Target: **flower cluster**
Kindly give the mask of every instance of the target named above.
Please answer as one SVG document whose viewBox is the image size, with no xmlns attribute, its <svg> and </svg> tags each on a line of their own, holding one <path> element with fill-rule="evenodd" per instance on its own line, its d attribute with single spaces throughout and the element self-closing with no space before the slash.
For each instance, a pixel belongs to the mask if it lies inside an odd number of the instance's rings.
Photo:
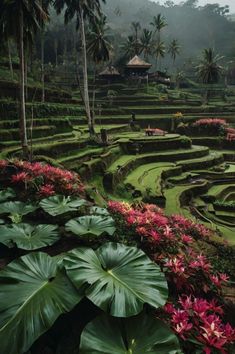
<svg viewBox="0 0 235 354">
<path fill-rule="evenodd" d="M 211 230 L 202 225 L 178 215 L 167 217 L 159 207 L 149 204 L 141 204 L 134 206 L 122 202 L 110 201 L 108 205 L 109 209 L 116 221 L 120 223 L 120 231 L 130 235 L 134 234 L 140 242 L 140 246 L 161 268 L 165 274 L 168 284 L 170 293 L 175 305 L 168 303 L 165 307 L 165 312 L 162 314 L 160 309 L 161 318 L 165 316 L 167 321 L 175 332 L 182 340 L 186 346 L 196 345 L 201 346 L 206 354 L 215 353 L 227 353 L 227 347 L 234 339 L 234 329 L 228 324 L 222 322 L 223 310 L 216 302 L 223 303 L 222 290 L 229 280 L 228 276 L 215 270 L 212 263 L 203 253 L 198 251 L 196 240 L 204 240 L 209 241 L 212 234 Z"/>
<path fill-rule="evenodd" d="M 82 194 L 84 187 L 79 176 L 75 173 L 59 168 L 46 164 L 38 162 L 32 163 L 26 161 L 16 160 L 11 162 L 4 160 L 0 160 L 0 173 L 3 172 L 5 173 L 14 185 L 22 187 L 23 186 L 29 191 L 36 192 L 38 197 L 46 197 L 51 196 L 57 193 L 70 194 Z"/>
<path fill-rule="evenodd" d="M 208 300 L 191 296 L 183 295 L 177 300 L 177 305 L 170 303 L 165 304 L 164 310 L 167 315 L 167 319 L 175 333 L 183 340 L 195 340 L 204 347 L 202 348 L 206 354 L 210 354 L 216 350 L 220 353 L 227 353 L 226 347 L 234 341 L 235 337 L 235 331 L 229 323 L 224 324 L 222 320 L 223 310 L 214 300 Z"/>
<path fill-rule="evenodd" d="M 177 255 L 171 255 L 167 259 L 163 261 L 164 270 L 167 277 L 171 284 L 175 286 L 177 293 L 186 292 L 196 294 L 206 294 L 209 292 L 215 295 L 219 295 L 220 291 L 224 285 L 228 282 L 229 278 L 226 274 L 215 272 L 212 265 L 208 260 L 206 256 L 201 253 L 199 254 L 191 249 L 189 248 L 186 253 L 182 253 Z M 200 284 L 200 287 L 197 285 Z"/>
<path fill-rule="evenodd" d="M 214 118 L 203 118 L 205 119 L 200 119 L 193 123 L 193 126 L 204 127 L 212 126 L 213 127 L 218 126 L 216 127 L 226 126 L 227 124 L 225 120 L 224 119 Z"/>
<path fill-rule="evenodd" d="M 137 234 L 158 246 L 163 245 L 165 249 L 166 244 L 173 245 L 177 243 L 189 244 L 193 241 L 192 236 L 195 238 L 200 237 L 207 237 L 210 235 L 211 231 L 204 226 L 196 223 L 181 216 L 176 215 L 169 218 L 164 215 L 162 209 L 161 209 L 155 205 L 149 204 L 144 204 L 139 207 L 132 207 L 127 203 L 110 201 L 108 204 L 109 208 L 112 213 L 118 213 L 122 215 L 127 226 L 128 227 L 133 226 Z"/>
<path fill-rule="evenodd" d="M 204 133 L 208 135 L 220 135 L 224 136 L 226 133 L 227 122 L 223 119 L 215 118 L 204 118 L 198 120 L 194 123 L 191 126 L 191 133 L 196 134 L 200 134 Z"/>
</svg>

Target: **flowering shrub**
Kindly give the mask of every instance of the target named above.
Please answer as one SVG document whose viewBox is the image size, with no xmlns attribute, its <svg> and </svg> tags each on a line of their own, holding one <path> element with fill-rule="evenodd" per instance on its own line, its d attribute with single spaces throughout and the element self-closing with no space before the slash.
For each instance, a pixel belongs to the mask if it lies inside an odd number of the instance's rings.
<svg viewBox="0 0 235 354">
<path fill-rule="evenodd" d="M 222 286 L 228 282 L 229 278 L 226 274 L 216 271 L 204 253 L 198 251 L 196 240 L 209 240 L 212 235 L 212 231 L 202 225 L 178 215 L 174 215 L 170 217 L 165 216 L 160 208 L 155 205 L 147 204 L 141 204 L 134 207 L 127 203 L 110 201 L 108 205 L 109 210 L 119 225 L 122 233 L 126 230 L 126 234 L 133 235 L 148 254 L 161 268 L 166 275 L 171 296 L 173 300 L 165 306 L 165 312 L 160 316 L 165 316 L 166 320 L 185 345 L 189 344 L 196 346 L 201 346 L 205 354 L 216 353 L 228 353 L 227 349 L 235 338 L 235 331 L 230 325 L 223 323 L 223 310 L 221 306 L 223 302 L 222 293 Z"/>
<path fill-rule="evenodd" d="M 192 133 L 198 134 L 202 134 L 204 133 L 210 135 L 225 135 L 227 124 L 225 120 L 224 119 L 214 118 L 204 118 L 196 121 L 196 122 L 191 125 Z"/>
<path fill-rule="evenodd" d="M 5 160 L 0 160 L 0 174 L 9 180 L 14 187 L 19 187 L 20 190 L 24 190 L 36 194 L 38 198 L 42 198 L 46 197 L 51 196 L 57 193 L 61 193 L 67 195 L 73 194 L 78 195 L 83 193 L 84 187 L 81 181 L 79 176 L 75 173 L 45 164 L 37 162 L 31 163 L 26 161 L 14 160 L 12 162 Z"/>
<path fill-rule="evenodd" d="M 223 314 L 223 309 L 213 300 L 208 300 L 192 296 L 182 295 L 178 300 L 176 305 L 168 303 L 163 307 L 167 315 L 167 321 L 171 326 L 174 332 L 183 340 L 196 340 L 198 344 L 203 346 L 203 349 L 206 354 L 214 353 L 216 349 L 217 353 L 227 353 L 226 347 L 234 341 L 235 337 L 235 331 L 229 323 L 224 324 L 221 317 Z"/>
</svg>

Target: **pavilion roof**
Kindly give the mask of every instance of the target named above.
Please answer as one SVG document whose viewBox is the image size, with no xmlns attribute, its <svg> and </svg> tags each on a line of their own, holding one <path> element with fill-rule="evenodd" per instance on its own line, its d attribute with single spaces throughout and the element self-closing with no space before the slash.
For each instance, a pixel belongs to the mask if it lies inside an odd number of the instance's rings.
<svg viewBox="0 0 235 354">
<path fill-rule="evenodd" d="M 116 68 L 112 66 L 110 66 L 106 67 L 100 74 L 99 72 L 99 76 L 120 76 L 120 74 L 119 72 Z"/>
<path fill-rule="evenodd" d="M 149 68 L 153 65 L 149 63 L 148 63 L 142 59 L 137 55 L 136 55 L 127 63 L 126 67 L 129 68 Z"/>
</svg>

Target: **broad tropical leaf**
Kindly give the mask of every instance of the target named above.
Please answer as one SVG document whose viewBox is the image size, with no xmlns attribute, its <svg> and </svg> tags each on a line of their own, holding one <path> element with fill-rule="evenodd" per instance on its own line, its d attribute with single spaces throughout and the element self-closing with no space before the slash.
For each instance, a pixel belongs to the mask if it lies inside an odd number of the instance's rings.
<svg viewBox="0 0 235 354">
<path fill-rule="evenodd" d="M 165 304 L 168 295 L 167 284 L 164 275 L 160 270 L 160 268 L 147 257 L 144 252 L 134 247 L 128 247 L 122 244 L 114 243 L 106 243 L 95 251 L 89 248 L 82 248 L 71 251 L 64 260 L 68 275 L 78 289 L 83 288 L 86 296 L 96 305 L 113 316 L 122 317 L 127 317 L 132 316 L 141 312 L 145 302 L 157 308 Z"/>
<path fill-rule="evenodd" d="M 57 216 L 65 213 L 75 211 L 79 209 L 79 207 L 80 207 L 86 204 L 86 200 L 79 198 L 66 197 L 61 195 L 56 195 L 42 200 L 39 205 L 41 206 L 44 211 L 53 216 Z"/>
<path fill-rule="evenodd" d="M 16 195 L 13 189 L 11 188 L 7 188 L 7 189 L 0 191 L 0 202 L 5 202 L 6 200 L 11 199 L 15 197 L 16 197 Z"/>
<path fill-rule="evenodd" d="M 106 208 L 96 207 L 98 206 L 94 206 L 90 208 L 90 210 L 91 214 L 102 215 L 109 216 L 110 214 Z"/>
<path fill-rule="evenodd" d="M 0 333 L 1 353 L 14 354 L 21 354 L 27 351 L 36 339 L 51 327 L 60 314 L 69 311 L 82 299 L 67 276 L 64 269 L 57 261 L 46 254 L 38 252 L 29 254 L 18 259 L 9 264 L 5 269 L 0 272 Z"/>
<path fill-rule="evenodd" d="M 77 235 L 86 235 L 91 234 L 96 236 L 100 236 L 101 234 L 106 233 L 110 235 L 113 235 L 116 229 L 115 228 L 114 220 L 111 217 L 107 216 L 92 215 L 92 216 L 88 215 L 87 216 L 83 216 L 78 218 L 73 219 L 66 223 L 66 230 L 71 232 Z"/>
<path fill-rule="evenodd" d="M 144 353 L 153 354 L 180 354 L 181 352 L 177 338 L 167 326 L 161 321 L 142 313 L 140 315 L 126 319 L 115 318 L 104 315 L 97 318 L 88 324 L 82 333 L 79 354 L 109 354 L 116 354 L 146 354 Z"/>
<path fill-rule="evenodd" d="M 33 250 L 44 247 L 50 245 L 54 243 L 59 239 L 59 235 L 57 226 L 53 225 L 49 225 L 45 224 L 33 226 L 29 224 L 25 224 L 17 224 L 0 226 L 0 242 L 7 246 L 11 246 L 12 244 L 16 244 L 18 248 L 29 250 Z"/>
<path fill-rule="evenodd" d="M 11 218 L 13 222 L 17 223 L 21 222 L 22 218 L 22 216 L 26 215 L 37 210 L 38 206 L 32 205 L 33 204 L 28 204 L 18 201 L 8 201 L 10 202 L 1 203 L 0 206 L 0 214 L 8 214 L 12 215 L 9 217 Z"/>
</svg>

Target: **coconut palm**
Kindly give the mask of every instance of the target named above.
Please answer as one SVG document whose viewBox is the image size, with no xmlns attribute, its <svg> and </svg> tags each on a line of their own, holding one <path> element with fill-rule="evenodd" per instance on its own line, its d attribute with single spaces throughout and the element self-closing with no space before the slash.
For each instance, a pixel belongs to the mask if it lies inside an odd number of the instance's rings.
<svg viewBox="0 0 235 354">
<path fill-rule="evenodd" d="M 66 24 L 75 18 L 77 23 L 77 29 L 80 29 L 80 33 L 82 46 L 83 68 L 83 86 L 84 84 L 83 93 L 83 97 L 88 124 L 90 136 L 93 136 L 95 133 L 91 114 L 89 94 L 88 81 L 87 55 L 87 42 L 86 37 L 85 22 L 88 21 L 88 23 L 96 22 L 98 17 L 100 17 L 101 13 L 101 2 L 105 3 L 105 0 L 55 0 L 54 5 L 57 11 L 57 13 L 61 13 L 65 8 L 64 17 Z"/>
<path fill-rule="evenodd" d="M 151 31 L 147 29 L 143 29 L 143 31 L 140 40 L 140 45 L 141 51 L 144 55 L 144 58 L 147 59 L 152 53 L 153 44 L 152 39 L 152 31 Z"/>
<path fill-rule="evenodd" d="M 42 92 L 42 102 L 46 101 L 45 100 L 45 74 L 44 65 L 45 57 L 44 59 L 45 43 L 45 28 L 44 24 L 45 24 L 42 20 L 41 23 L 41 74 Z M 53 0 L 41 0 L 41 6 L 46 13 L 48 13 L 49 9 L 49 7 L 52 3 Z"/>
<path fill-rule="evenodd" d="M 164 58 L 166 51 L 165 43 L 162 41 L 157 43 L 156 44 L 154 48 L 154 51 L 153 52 L 156 58 L 156 66 L 158 70 L 158 63 L 162 60 L 160 59 Z M 160 64 L 160 68 L 161 70 L 161 66 Z"/>
<path fill-rule="evenodd" d="M 134 56 L 140 54 L 140 47 L 139 47 L 137 52 L 136 47 L 136 41 L 135 36 L 131 35 L 127 37 L 125 41 L 122 45 L 122 49 L 126 57 L 127 56 L 129 58 Z"/>
<path fill-rule="evenodd" d="M 103 62 L 109 61 L 110 57 L 110 52 L 112 48 L 107 34 L 108 27 L 107 26 L 107 21 L 106 16 L 103 15 L 95 22 L 91 24 L 91 30 L 89 34 L 88 41 L 87 51 L 94 63 L 94 67 L 93 94 L 93 103 L 92 114 L 93 126 L 94 124 L 94 117 L 95 111 L 94 113 L 95 97 L 95 87 L 96 69 L 97 65 Z"/>
<path fill-rule="evenodd" d="M 140 29 L 141 31 L 141 26 L 139 22 L 132 22 L 131 25 L 132 30 L 134 31 L 135 45 L 135 51 L 134 55 L 139 55 L 140 53 L 140 48 L 139 33 Z"/>
<path fill-rule="evenodd" d="M 149 24 L 154 27 L 154 34 L 158 33 L 157 34 L 158 43 L 160 43 L 161 39 L 161 30 L 167 26 L 168 25 L 166 21 L 165 17 L 160 14 L 157 14 L 159 15 L 153 17 L 153 21 Z"/>
<path fill-rule="evenodd" d="M 40 27 L 40 23 L 47 20 L 48 16 L 42 8 L 39 0 L 32 1 L 26 0 L 2 0 L 2 5 L 0 16 L 0 23 L 4 25 L 7 34 L 17 43 L 20 65 L 20 134 L 23 153 L 25 156 L 28 155 L 28 144 L 26 123 L 25 100 L 25 48 L 27 48 L 28 41 L 33 40 L 33 36 Z"/>
<path fill-rule="evenodd" d="M 178 42 L 178 40 L 174 39 L 170 42 L 168 49 L 168 52 L 170 55 L 173 61 L 173 66 L 174 66 L 177 55 L 181 54 L 180 53 L 180 48 L 181 48 Z"/>
<path fill-rule="evenodd" d="M 222 73 L 223 69 L 223 67 L 219 65 L 219 60 L 220 62 L 223 58 L 223 57 L 217 54 L 215 54 L 212 48 L 208 48 L 210 49 L 204 49 L 202 55 L 202 57 L 199 64 L 196 68 L 196 70 L 200 79 L 201 79 L 204 84 L 214 84 L 218 82 L 219 78 Z M 208 99 L 208 93 L 209 95 L 208 88 L 205 93 L 205 100 L 207 103 Z"/>
</svg>

